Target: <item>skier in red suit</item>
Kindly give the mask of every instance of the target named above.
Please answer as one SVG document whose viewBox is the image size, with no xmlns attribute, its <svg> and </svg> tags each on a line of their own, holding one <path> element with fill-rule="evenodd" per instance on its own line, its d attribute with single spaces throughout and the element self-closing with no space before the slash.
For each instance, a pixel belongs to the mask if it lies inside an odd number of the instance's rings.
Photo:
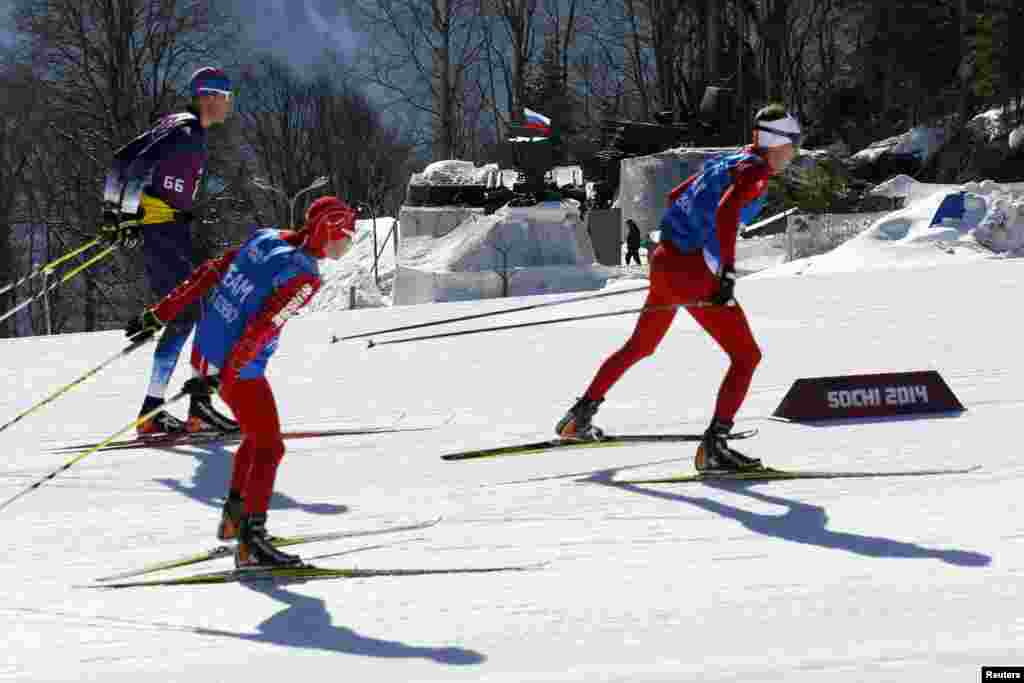
<svg viewBox="0 0 1024 683">
<path fill-rule="evenodd" d="M 802 137 L 799 123 L 780 105 L 771 105 L 759 111 L 754 120 L 753 144 L 736 153 L 717 156 L 707 161 L 701 171 L 686 179 L 668 195 L 669 208 L 661 220 L 661 241 L 650 259 L 650 290 L 633 334 L 625 345 L 605 360 L 585 393 L 556 425 L 556 433 L 563 439 L 598 440 L 603 432 L 591 422 L 609 390 L 631 366 L 654 352 L 668 330 L 679 307 L 684 307 L 730 357 L 730 367 L 718 392 L 714 415 L 697 451 L 697 470 L 735 470 L 761 467 L 760 461 L 746 456 L 729 447 L 727 440 L 736 414 L 745 397 L 761 354 L 742 308 L 734 299 L 735 273 L 735 250 L 739 222 L 751 223 L 763 206 L 768 177 L 782 172 L 792 160 Z M 704 302 L 704 306 L 685 306 L 697 302 Z"/>
<path fill-rule="evenodd" d="M 207 313 L 199 324 L 195 344 L 198 353 L 192 356 L 200 374 L 186 382 L 185 389 L 194 395 L 208 395 L 217 390 L 237 417 L 244 437 L 234 457 L 231 483 L 217 535 L 223 540 L 237 538 L 236 567 L 243 568 L 301 565 L 301 559 L 274 548 L 266 531 L 267 513 L 278 466 L 285 451 L 275 399 L 264 373 L 267 362 L 276 349 L 283 324 L 314 297 L 321 283 L 317 259 L 340 259 L 351 246 L 356 212 L 334 197 L 316 199 L 307 212 L 302 230 L 259 229 L 246 243 L 198 267 L 189 278 L 153 308 L 145 310 L 125 331 L 133 340 L 155 332 L 205 295 Z"/>
</svg>

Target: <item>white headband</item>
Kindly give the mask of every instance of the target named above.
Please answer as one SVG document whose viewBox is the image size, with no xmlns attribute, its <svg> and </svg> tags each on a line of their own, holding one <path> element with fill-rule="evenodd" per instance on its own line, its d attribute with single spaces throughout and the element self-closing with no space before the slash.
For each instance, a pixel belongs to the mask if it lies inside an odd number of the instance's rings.
<svg viewBox="0 0 1024 683">
<path fill-rule="evenodd" d="M 758 146 L 766 148 L 783 146 L 789 144 L 799 145 L 801 138 L 801 129 L 799 123 L 792 115 L 787 113 L 784 118 L 772 121 L 758 122 L 754 127 L 758 132 Z"/>
</svg>

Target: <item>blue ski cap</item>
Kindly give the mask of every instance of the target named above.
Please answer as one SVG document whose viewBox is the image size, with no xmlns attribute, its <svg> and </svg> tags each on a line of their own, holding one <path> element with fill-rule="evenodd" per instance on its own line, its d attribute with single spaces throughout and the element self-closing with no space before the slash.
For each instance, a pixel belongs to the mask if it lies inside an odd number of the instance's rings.
<svg viewBox="0 0 1024 683">
<path fill-rule="evenodd" d="M 214 67 L 202 67 L 193 74 L 190 83 L 190 92 L 193 98 L 206 94 L 221 94 L 230 98 L 232 94 L 231 82 L 227 75 L 222 69 Z"/>
</svg>

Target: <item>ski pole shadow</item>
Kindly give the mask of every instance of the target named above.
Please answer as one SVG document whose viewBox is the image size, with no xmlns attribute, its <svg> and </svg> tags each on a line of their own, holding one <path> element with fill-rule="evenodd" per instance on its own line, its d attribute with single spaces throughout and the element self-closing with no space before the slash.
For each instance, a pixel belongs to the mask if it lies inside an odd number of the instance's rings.
<svg viewBox="0 0 1024 683">
<path fill-rule="evenodd" d="M 825 507 L 755 491 L 754 486 L 768 482 L 746 481 L 706 481 L 700 485 L 743 495 L 758 501 L 784 507 L 788 510 L 780 515 L 756 513 L 708 498 L 686 495 L 615 481 L 618 467 L 601 471 L 577 481 L 602 485 L 670 501 L 686 503 L 718 515 L 734 520 L 753 532 L 791 542 L 844 551 L 868 557 L 902 559 L 936 559 L 951 565 L 967 567 L 982 567 L 990 565 L 993 557 L 979 552 L 953 549 L 936 549 L 894 539 L 830 530 L 828 526 L 829 519 Z"/>
<path fill-rule="evenodd" d="M 231 476 L 233 457 L 233 452 L 221 444 L 196 444 L 194 447 L 202 453 L 187 453 L 196 459 L 197 466 L 189 482 L 167 478 L 159 478 L 155 481 L 174 491 L 203 504 L 219 510 L 227 494 Z M 348 506 L 328 503 L 303 503 L 276 490 L 270 500 L 270 510 L 298 509 L 314 515 L 331 515 L 349 512 Z M 286 466 L 287 455 L 283 465 Z"/>
<path fill-rule="evenodd" d="M 324 600 L 290 591 L 275 582 L 245 582 L 246 587 L 288 606 L 257 625 L 254 633 L 248 633 L 206 628 L 191 629 L 194 633 L 276 645 L 285 647 L 322 650 L 346 654 L 389 659 L 421 658 L 452 666 L 478 665 L 486 661 L 486 657 L 477 651 L 453 646 L 439 647 L 412 645 L 397 641 L 364 636 L 349 628 L 335 624 Z"/>
</svg>

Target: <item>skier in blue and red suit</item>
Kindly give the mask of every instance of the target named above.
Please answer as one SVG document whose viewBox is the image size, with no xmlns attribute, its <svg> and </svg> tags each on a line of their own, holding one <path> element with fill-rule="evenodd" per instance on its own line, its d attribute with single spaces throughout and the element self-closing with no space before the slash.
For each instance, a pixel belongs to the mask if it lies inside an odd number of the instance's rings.
<svg viewBox="0 0 1024 683">
<path fill-rule="evenodd" d="M 193 361 L 197 376 L 186 382 L 185 390 L 194 396 L 207 396 L 217 390 L 239 421 L 244 438 L 234 456 L 232 476 L 217 535 L 223 541 L 238 537 L 236 564 L 239 568 L 301 564 L 300 558 L 273 548 L 266 531 L 267 512 L 279 463 L 286 452 L 274 396 L 264 373 L 268 361 L 276 350 L 284 323 L 313 298 L 321 284 L 317 258 L 339 259 L 350 249 L 357 213 L 335 197 L 322 197 L 309 206 L 301 231 L 261 229 L 239 247 L 228 251 L 221 257 L 207 261 L 154 308 L 146 310 L 124 329 L 134 339 L 151 335 L 203 297 L 210 303 L 197 329 Z"/>
<path fill-rule="evenodd" d="M 191 104 L 187 111 L 162 117 L 154 127 L 116 152 L 104 191 L 104 219 L 99 235 L 109 243 L 129 248 L 141 240 L 146 276 L 153 297 L 159 300 L 187 278 L 198 263 L 191 227 L 194 205 L 208 160 L 207 128 L 224 122 L 231 108 L 231 82 L 220 68 L 205 67 L 195 72 L 190 81 Z M 165 329 L 155 348 L 150 382 L 139 415 L 150 413 L 164 402 L 166 389 L 186 341 L 201 313 L 198 302 Z M 234 431 L 239 425 L 214 408 L 208 396 L 191 401 L 187 423 L 162 410 L 138 426 L 140 436 L 187 431 Z"/>
<path fill-rule="evenodd" d="M 672 323 L 678 307 L 684 307 L 729 356 L 730 366 L 718 392 L 714 415 L 697 451 L 696 465 L 699 470 L 731 470 L 761 467 L 760 461 L 746 456 L 729 447 L 726 440 L 762 356 L 743 310 L 734 300 L 736 242 L 739 222 L 751 223 L 763 206 L 768 177 L 782 172 L 790 163 L 802 138 L 799 123 L 780 105 L 770 105 L 757 113 L 754 121 L 753 144 L 737 152 L 708 159 L 701 171 L 686 179 L 669 194 L 669 208 L 661 220 L 661 241 L 650 259 L 650 290 L 632 336 L 625 345 L 605 360 L 585 393 L 558 423 L 555 430 L 562 439 L 600 440 L 603 432 L 591 422 L 609 390 L 633 364 L 654 353 Z M 685 307 L 685 303 L 705 302 L 711 305 Z"/>
</svg>

